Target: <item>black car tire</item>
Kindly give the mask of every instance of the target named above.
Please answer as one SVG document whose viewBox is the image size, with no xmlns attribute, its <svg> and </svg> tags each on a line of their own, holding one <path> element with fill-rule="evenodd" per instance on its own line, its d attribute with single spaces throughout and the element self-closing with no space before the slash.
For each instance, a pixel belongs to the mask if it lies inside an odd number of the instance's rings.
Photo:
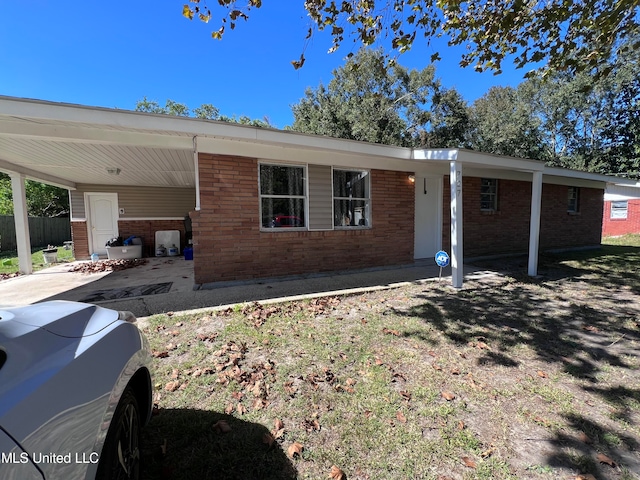
<svg viewBox="0 0 640 480">
<path fill-rule="evenodd" d="M 138 480 L 140 476 L 140 433 L 141 425 L 140 412 L 137 400 L 131 387 L 127 387 L 124 392 L 115 411 L 111 424 L 109 428 L 100 459 L 96 480 Z"/>
</svg>

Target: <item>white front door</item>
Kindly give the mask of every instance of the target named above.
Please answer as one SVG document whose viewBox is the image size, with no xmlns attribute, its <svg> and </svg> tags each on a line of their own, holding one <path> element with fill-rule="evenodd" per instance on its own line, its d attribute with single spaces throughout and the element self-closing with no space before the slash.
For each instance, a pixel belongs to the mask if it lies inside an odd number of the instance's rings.
<svg viewBox="0 0 640 480">
<path fill-rule="evenodd" d="M 88 216 L 87 221 L 89 233 L 89 241 L 90 253 L 106 254 L 106 242 L 112 238 L 118 236 L 118 198 L 116 193 L 87 193 L 86 195 L 88 210 Z"/>
<path fill-rule="evenodd" d="M 415 230 L 414 259 L 434 258 L 437 251 L 441 249 L 442 243 L 442 187 L 443 177 L 439 176 L 437 177 L 420 175 L 416 174 L 415 179 Z"/>
</svg>

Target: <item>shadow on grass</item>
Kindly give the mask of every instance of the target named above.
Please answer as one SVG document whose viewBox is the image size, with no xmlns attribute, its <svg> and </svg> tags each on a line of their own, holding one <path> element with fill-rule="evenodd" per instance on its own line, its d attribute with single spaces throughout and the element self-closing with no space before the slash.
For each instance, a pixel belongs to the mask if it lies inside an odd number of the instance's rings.
<svg viewBox="0 0 640 480">
<path fill-rule="evenodd" d="M 264 438 L 270 432 L 262 425 L 244 421 L 232 416 L 210 411 L 190 409 L 162 409 L 143 431 L 144 448 L 142 457 L 143 465 L 142 480 L 206 480 L 210 479 L 223 480 L 285 480 L 297 478 L 297 471 L 276 440 L 270 448 Z M 166 452 L 161 451 L 166 440 Z"/>
</svg>

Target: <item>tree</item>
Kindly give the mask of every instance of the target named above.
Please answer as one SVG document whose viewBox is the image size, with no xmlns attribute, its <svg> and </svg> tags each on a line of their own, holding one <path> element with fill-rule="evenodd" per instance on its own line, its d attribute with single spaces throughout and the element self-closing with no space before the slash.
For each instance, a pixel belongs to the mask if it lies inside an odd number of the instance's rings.
<svg viewBox="0 0 640 480">
<path fill-rule="evenodd" d="M 326 87 L 322 84 L 316 89 L 307 89 L 304 98 L 297 104 L 292 106 L 294 122 L 290 129 L 302 132 L 384 144 L 404 146 L 420 146 L 426 141 L 436 142 L 436 135 L 428 135 L 433 118 L 443 123 L 441 118 L 446 109 L 436 110 L 433 99 L 460 99 L 451 93 L 442 92 L 433 65 L 421 70 L 409 70 L 396 63 L 387 68 L 382 50 L 363 49 L 343 66 L 333 71 L 333 78 Z M 455 130 L 450 130 L 449 135 L 455 134 Z"/>
<path fill-rule="evenodd" d="M 34 181 L 27 180 L 25 186 L 27 201 L 27 210 L 29 216 L 40 217 L 53 217 L 68 216 L 70 211 L 69 206 L 69 195 L 67 190 L 62 188 Z M 0 214 L 5 215 L 13 215 L 13 204 L 11 180 L 7 174 L 0 173 Z"/>
<path fill-rule="evenodd" d="M 475 101 L 470 109 L 470 118 L 471 127 L 468 133 L 470 147 L 483 152 L 522 158 L 543 159 L 542 136 L 540 129 L 540 122 L 536 117 L 530 104 L 520 91 L 511 87 L 492 87 L 485 95 Z"/>
<path fill-rule="evenodd" d="M 164 108 L 156 100 L 148 100 L 146 96 L 136 103 L 135 110 L 148 113 L 161 114 L 190 117 L 235 123 L 260 127 L 273 127 L 266 115 L 262 120 L 258 119 L 253 119 L 244 115 L 239 116 L 234 115 L 232 116 L 220 115 L 219 109 L 210 104 L 203 104 L 192 111 L 184 104 L 176 102 L 170 99 L 166 100 Z"/>
<path fill-rule="evenodd" d="M 606 76 L 619 56 L 640 48 L 639 0 L 550 0 L 546 1 L 498 0 L 465 1 L 453 0 L 327 0 L 304 0 L 304 6 L 310 18 L 307 40 L 317 31 L 329 30 L 334 45 L 329 51 L 336 51 L 347 37 L 368 47 L 381 39 L 389 38 L 393 49 L 401 53 L 410 49 L 419 33 L 429 45 L 432 39 L 441 37 L 447 39 L 449 46 L 465 46 L 467 51 L 461 55 L 460 65 L 464 67 L 472 65 L 477 71 L 492 70 L 497 73 L 501 72 L 503 60 L 511 55 L 517 68 L 542 62 L 545 72 L 588 72 Z M 251 10 L 262 7 L 262 0 L 249 0 L 245 3 L 234 0 L 218 0 L 216 16 L 221 16 L 220 27 L 211 33 L 213 38 L 222 39 L 227 25 L 233 30 L 240 19 L 248 20 Z M 198 18 L 206 23 L 214 16 L 203 0 L 189 0 L 181 12 L 189 19 Z M 299 69 L 305 62 L 304 50 L 299 59 L 291 63 Z M 440 57 L 439 51 L 432 55 L 432 62 Z"/>
</svg>

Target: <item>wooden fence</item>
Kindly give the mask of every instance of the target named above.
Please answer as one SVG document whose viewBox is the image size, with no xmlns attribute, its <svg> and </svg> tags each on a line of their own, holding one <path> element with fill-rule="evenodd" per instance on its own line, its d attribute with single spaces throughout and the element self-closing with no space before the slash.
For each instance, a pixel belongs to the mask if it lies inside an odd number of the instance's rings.
<svg viewBox="0 0 640 480">
<path fill-rule="evenodd" d="M 32 247 L 40 247 L 49 245 L 62 246 L 63 242 L 71 240 L 70 218 L 34 217 L 29 217 L 28 220 Z M 8 251 L 17 249 L 14 218 L 13 216 L 0 215 L 0 251 Z"/>
</svg>

